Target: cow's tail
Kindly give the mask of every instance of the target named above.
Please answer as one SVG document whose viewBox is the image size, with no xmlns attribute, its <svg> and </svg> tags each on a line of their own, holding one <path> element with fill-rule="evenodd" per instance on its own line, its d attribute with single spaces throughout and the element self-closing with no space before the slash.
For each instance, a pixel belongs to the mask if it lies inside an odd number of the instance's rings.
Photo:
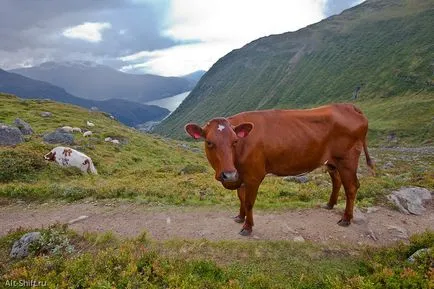
<svg viewBox="0 0 434 289">
<path fill-rule="evenodd" d="M 369 170 L 372 175 L 375 176 L 375 166 L 368 152 L 366 138 L 363 143 L 363 147 L 366 159 L 366 162 Z"/>
<path fill-rule="evenodd" d="M 98 174 L 96 169 L 94 165 L 92 160 L 89 158 L 89 169 L 90 173 L 94 174 Z"/>
</svg>

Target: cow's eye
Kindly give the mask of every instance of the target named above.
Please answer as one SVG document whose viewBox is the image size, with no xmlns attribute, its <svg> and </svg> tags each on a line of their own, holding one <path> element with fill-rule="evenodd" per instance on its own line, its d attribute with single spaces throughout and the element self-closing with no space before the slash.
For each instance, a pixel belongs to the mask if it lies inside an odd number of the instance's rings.
<svg viewBox="0 0 434 289">
<path fill-rule="evenodd" d="M 210 141 L 206 141 L 206 144 L 208 148 L 210 148 L 214 147 L 214 143 L 213 143 Z"/>
<path fill-rule="evenodd" d="M 238 141 L 239 140 L 234 140 L 236 141 L 233 141 L 232 145 L 235 146 L 237 145 Z"/>
</svg>

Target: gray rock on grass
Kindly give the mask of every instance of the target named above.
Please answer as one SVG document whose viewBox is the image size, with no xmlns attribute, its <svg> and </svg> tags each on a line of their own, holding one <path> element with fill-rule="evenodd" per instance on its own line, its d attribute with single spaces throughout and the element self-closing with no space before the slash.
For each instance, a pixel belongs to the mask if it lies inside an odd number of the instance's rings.
<svg viewBox="0 0 434 289">
<path fill-rule="evenodd" d="M 426 210 L 423 205 L 425 201 L 426 202 L 432 200 L 432 196 L 430 191 L 424 188 L 418 187 L 404 187 L 396 191 L 394 191 L 386 197 L 395 204 L 401 212 L 407 214 L 422 215 Z"/>
<path fill-rule="evenodd" d="M 300 175 L 298 176 L 288 176 L 283 178 L 285 181 L 301 183 L 307 183 L 309 181 L 309 177 L 306 175 Z"/>
<path fill-rule="evenodd" d="M 23 135 L 32 135 L 34 132 L 32 128 L 28 123 L 24 121 L 19 118 L 16 118 L 14 124 L 15 122 L 15 126 L 16 125 Z"/>
<path fill-rule="evenodd" d="M 49 133 L 45 135 L 44 134 L 43 140 L 48 143 L 53 144 L 61 144 L 70 145 L 74 144 L 74 137 L 71 133 L 67 133 L 57 130 L 57 131 Z"/>
<path fill-rule="evenodd" d="M 11 258 L 23 258 L 28 256 L 29 254 L 29 249 L 32 244 L 37 241 L 41 238 L 41 233 L 39 232 L 29 232 L 22 236 L 19 240 L 15 241 L 11 250 L 10 255 Z"/>
<path fill-rule="evenodd" d="M 10 126 L 0 123 L 0 146 L 12 146 L 24 142 L 24 138 L 22 133 L 18 128 Z"/>
<path fill-rule="evenodd" d="M 421 257 L 424 254 L 428 254 L 430 253 L 432 249 L 426 248 L 422 248 L 413 253 L 407 260 L 412 263 L 416 261 L 416 259 Z"/>
</svg>

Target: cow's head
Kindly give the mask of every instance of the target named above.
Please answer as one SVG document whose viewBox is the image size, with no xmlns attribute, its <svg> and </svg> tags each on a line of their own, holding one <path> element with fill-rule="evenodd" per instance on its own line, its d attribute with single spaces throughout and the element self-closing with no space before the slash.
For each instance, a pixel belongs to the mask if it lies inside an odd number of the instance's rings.
<svg viewBox="0 0 434 289">
<path fill-rule="evenodd" d="M 55 161 L 56 152 L 54 151 L 50 151 L 48 154 L 44 155 L 44 159 L 50 161 Z"/>
<path fill-rule="evenodd" d="M 246 137 L 253 128 L 253 123 L 243 123 L 233 127 L 226 118 L 215 118 L 208 122 L 208 124 L 203 127 L 190 123 L 185 126 L 185 131 L 195 139 L 203 138 L 205 141 L 205 150 L 207 158 L 209 162 L 215 171 L 215 178 L 222 183 L 225 188 L 230 189 L 236 189 L 240 187 L 242 180 L 240 180 L 238 172 L 235 166 L 236 162 L 236 150 L 239 139 Z"/>
</svg>

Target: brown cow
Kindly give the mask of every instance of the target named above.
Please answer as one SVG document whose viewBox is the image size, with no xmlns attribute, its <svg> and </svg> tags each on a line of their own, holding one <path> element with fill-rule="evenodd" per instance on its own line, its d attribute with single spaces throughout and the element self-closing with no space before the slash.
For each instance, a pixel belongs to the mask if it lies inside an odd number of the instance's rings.
<svg viewBox="0 0 434 289">
<path fill-rule="evenodd" d="M 280 176 L 295 175 L 309 172 L 321 166 L 325 165 L 332 179 L 333 187 L 329 201 L 325 207 L 331 210 L 337 202 L 338 194 L 342 183 L 345 189 L 346 199 L 346 207 L 342 219 L 337 223 L 342 226 L 348 226 L 353 216 L 353 208 L 357 190 L 359 186 L 357 175 L 358 161 L 362 150 L 364 150 L 368 166 L 373 169 L 372 163 L 367 150 L 366 141 L 366 136 L 368 128 L 368 120 L 358 108 L 351 104 L 335 104 L 307 110 L 270 110 L 245 112 L 226 118 L 215 118 L 211 120 L 203 127 L 190 123 L 185 126 L 185 131 L 195 139 L 205 138 L 205 151 L 209 162 L 215 171 L 215 177 L 225 188 L 237 191 L 240 202 L 240 208 L 239 215 L 234 218 L 235 222 L 244 223 L 240 235 L 250 235 L 254 224 L 252 210 L 255 202 L 258 189 L 265 176 L 269 173 Z"/>
</svg>

